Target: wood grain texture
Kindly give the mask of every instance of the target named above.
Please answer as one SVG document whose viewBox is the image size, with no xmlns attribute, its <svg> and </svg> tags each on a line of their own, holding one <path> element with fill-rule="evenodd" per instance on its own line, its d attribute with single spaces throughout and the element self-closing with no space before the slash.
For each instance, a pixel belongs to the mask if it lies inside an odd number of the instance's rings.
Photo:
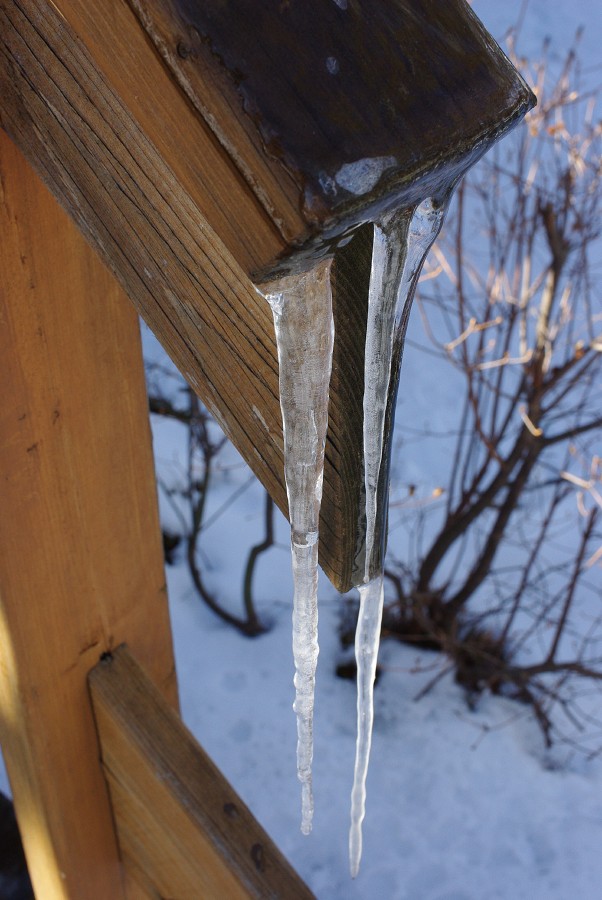
<svg viewBox="0 0 602 900">
<path fill-rule="evenodd" d="M 294 900 L 313 896 L 255 820 L 253 816 L 150 681 L 127 648 L 122 646 L 90 672 L 89 683 L 102 750 L 103 765 L 108 777 L 121 848 L 127 864 L 150 892 L 162 897 L 242 900 L 249 897 Z"/>
<path fill-rule="evenodd" d="M 51 7 L 33 0 L 28 3 L 5 3 L 0 9 L 3 47 L 0 56 L 0 119 L 111 269 L 163 345 L 283 511 L 288 510 L 283 480 L 282 435 L 278 388 L 278 366 L 271 312 L 240 266 L 205 219 L 190 195 L 108 84 L 81 41 Z M 353 468 L 338 459 L 350 449 L 357 456 L 357 447 L 344 442 L 328 446 L 322 519 L 321 564 L 335 585 L 345 591 L 356 541 L 356 521 L 347 518 L 347 506 L 340 507 L 340 471 L 348 478 Z M 357 490 L 357 476 L 350 487 Z"/>
<path fill-rule="evenodd" d="M 198 206 L 111 88 L 82 43 L 51 6 L 35 0 L 26 4 L 6 3 L 0 13 L 3 52 L 0 58 L 1 122 L 46 180 L 83 232 L 121 282 L 135 305 L 277 502 L 286 510 L 282 471 L 282 434 L 278 394 L 278 368 L 271 312 L 242 269 L 208 223 Z"/>
<path fill-rule="evenodd" d="M 34 887 L 40 899 L 105 900 L 124 896 L 110 805 L 98 757 L 98 746 L 86 684 L 87 673 L 102 653 L 126 639 L 146 666 L 157 687 L 175 705 L 176 691 L 138 321 L 127 298 L 5 134 L 0 132 L 0 347 L 3 387 L 0 407 L 0 736 Z"/>
<path fill-rule="evenodd" d="M 54 3 L 63 21 L 84 44 L 101 75 L 104 87 L 115 95 L 173 173 L 182 188 L 191 198 L 203 217 L 247 274 L 260 269 L 286 248 L 286 242 L 264 210 L 231 159 L 226 155 L 209 126 L 193 109 L 189 101 L 149 43 L 126 0 L 58 0 Z M 24 7 L 31 16 L 36 4 L 25 3 Z M 47 4 L 40 2 L 37 6 L 45 17 Z M 91 92 L 90 101 L 95 102 L 95 93 Z"/>
</svg>

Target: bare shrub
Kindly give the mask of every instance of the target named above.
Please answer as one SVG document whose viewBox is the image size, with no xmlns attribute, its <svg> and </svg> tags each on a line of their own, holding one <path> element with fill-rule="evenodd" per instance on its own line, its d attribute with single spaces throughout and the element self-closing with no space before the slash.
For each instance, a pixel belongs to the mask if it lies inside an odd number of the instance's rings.
<svg viewBox="0 0 602 900">
<path fill-rule="evenodd" d="M 453 663 L 457 679 L 472 696 L 486 688 L 531 703 L 549 742 L 553 733 L 552 708 L 559 705 L 577 728 L 585 723 L 575 699 L 574 684 L 602 680 L 602 642 L 600 598 L 601 531 L 600 457 L 594 450 L 602 430 L 602 319 L 597 275 L 600 267 L 601 125 L 595 118 L 597 91 L 583 88 L 576 43 L 554 78 L 546 46 L 541 61 L 532 66 L 517 57 L 511 40 L 511 54 L 537 92 L 538 104 L 521 128 L 497 147 L 465 177 L 421 285 L 418 302 L 427 339 L 424 349 L 452 367 L 457 390 L 457 423 L 444 438 L 449 449 L 446 487 L 430 488 L 430 503 L 416 511 L 417 491 L 405 505 L 405 524 L 414 533 L 411 558 L 396 560 L 393 540 L 388 565 L 390 596 L 383 631 L 419 645 L 440 648 Z"/>
<path fill-rule="evenodd" d="M 171 367 L 156 364 L 146 366 L 149 389 L 149 407 L 151 413 L 182 423 L 186 430 L 187 449 L 186 466 L 182 477 L 168 481 L 159 477 L 159 488 L 172 506 L 180 525 L 178 533 L 164 532 L 164 543 L 168 562 L 170 549 L 177 547 L 182 539 L 185 545 L 186 560 L 194 586 L 204 603 L 218 616 L 246 636 L 256 636 L 266 631 L 266 625 L 260 621 L 255 608 L 252 589 L 253 577 L 257 560 L 274 545 L 273 503 L 266 493 L 264 520 L 265 537 L 250 549 L 243 577 L 242 594 L 243 615 L 238 615 L 228 610 L 206 584 L 200 560 L 200 547 L 203 530 L 207 527 L 206 506 L 216 464 L 227 441 L 210 414 L 193 391 Z M 240 488 L 235 490 L 229 500 L 212 518 L 222 515 L 240 492 Z"/>
</svg>

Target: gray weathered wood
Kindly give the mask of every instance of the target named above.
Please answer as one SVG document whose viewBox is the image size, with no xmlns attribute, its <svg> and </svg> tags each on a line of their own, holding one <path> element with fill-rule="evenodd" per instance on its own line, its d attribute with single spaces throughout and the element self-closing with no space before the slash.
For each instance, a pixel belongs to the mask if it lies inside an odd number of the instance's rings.
<svg viewBox="0 0 602 900">
<path fill-rule="evenodd" d="M 166 63 L 245 179 L 288 244 L 285 262 L 297 263 L 299 253 L 312 252 L 335 236 L 393 206 L 409 207 L 430 195 L 460 172 L 523 115 L 533 101 L 530 90 L 464 0 L 315 0 L 309 13 L 306 0 L 223 0 L 219 3 L 201 3 L 196 0 L 129 0 Z"/>
</svg>

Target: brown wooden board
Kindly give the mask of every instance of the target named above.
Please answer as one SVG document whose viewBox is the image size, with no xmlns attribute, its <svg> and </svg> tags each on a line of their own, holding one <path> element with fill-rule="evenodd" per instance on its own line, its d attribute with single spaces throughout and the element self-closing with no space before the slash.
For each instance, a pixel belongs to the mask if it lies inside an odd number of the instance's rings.
<svg viewBox="0 0 602 900">
<path fill-rule="evenodd" d="M 107 124 L 127 143 L 128 120 L 132 120 L 191 199 L 200 214 L 200 221 L 207 223 L 246 273 L 260 269 L 286 249 L 286 243 L 207 124 L 192 108 L 188 99 L 153 48 L 126 0 L 56 0 L 52 4 L 39 0 L 0 0 L 0 8 L 21 10 L 34 28 L 43 34 L 52 22 L 59 31 L 63 47 L 73 47 L 73 53 L 62 52 L 64 65 L 78 64 L 78 43 L 82 43 L 99 73 L 102 83 L 87 84 L 82 100 L 109 113 L 103 97 L 109 106 L 113 95 L 127 113 L 125 119 L 108 120 Z M 145 153 L 139 148 L 142 160 Z"/>
<path fill-rule="evenodd" d="M 127 865 L 149 893 L 162 897 L 242 900 L 247 897 L 295 900 L 313 896 L 237 795 L 160 694 L 126 647 L 120 647 L 90 673 L 89 682 L 102 751 L 103 765 L 108 778 L 121 849 Z"/>
<path fill-rule="evenodd" d="M 0 131 L 0 353 L 2 372 L 0 409 L 0 737 L 36 896 L 45 900 L 115 900 L 124 896 L 121 868 L 86 683 L 87 674 L 102 653 L 127 640 L 161 693 L 176 705 L 176 688 L 138 320 L 127 298 L 7 136 Z"/>
<path fill-rule="evenodd" d="M 232 255 L 207 222 L 202 211 L 109 85 L 83 44 L 53 7 L 34 0 L 26 4 L 6 3 L 0 6 L 0 120 L 49 184 L 83 232 L 121 282 L 130 297 L 177 364 L 282 508 L 287 507 L 282 472 L 282 436 L 278 395 L 278 368 L 271 312 Z M 130 13 L 130 26 L 143 38 L 139 25 Z M 155 54 L 147 42 L 146 53 Z"/>
</svg>

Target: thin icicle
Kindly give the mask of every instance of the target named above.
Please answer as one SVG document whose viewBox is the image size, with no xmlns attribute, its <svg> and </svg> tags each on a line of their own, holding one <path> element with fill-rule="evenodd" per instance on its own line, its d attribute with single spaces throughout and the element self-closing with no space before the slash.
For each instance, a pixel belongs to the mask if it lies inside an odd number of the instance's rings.
<svg viewBox="0 0 602 900">
<path fill-rule="evenodd" d="M 385 418 L 394 358 L 401 349 L 415 287 L 425 258 L 440 229 L 447 204 L 437 205 L 429 198 L 412 212 L 404 211 L 391 214 L 375 224 L 365 349 L 364 412 L 364 473 L 366 528 L 366 548 L 363 583 L 359 585 L 360 606 L 355 645 L 357 668 L 357 736 L 349 844 L 351 874 L 354 878 L 359 870 L 362 846 L 362 822 L 365 814 L 366 780 L 370 752 L 373 717 L 373 688 L 376 669 L 384 595 L 381 549 L 375 546 L 378 494 L 383 452 Z"/>
<path fill-rule="evenodd" d="M 429 198 L 413 210 L 401 210 L 390 214 L 374 225 L 374 238 L 368 302 L 368 316 L 365 349 L 364 394 L 363 402 L 364 418 L 363 428 L 366 523 L 366 549 L 364 582 L 368 582 L 373 572 L 375 531 L 377 516 L 377 498 L 383 450 L 385 417 L 393 362 L 396 347 L 403 339 L 415 287 L 425 258 L 441 227 L 446 205 L 436 206 Z"/>
<path fill-rule="evenodd" d="M 401 299 L 399 289 L 408 250 L 407 236 L 410 222 L 410 211 L 403 210 L 399 213 L 394 213 L 374 225 L 374 233 L 368 303 L 368 312 L 365 351 L 363 413 L 364 474 L 366 526 L 364 583 L 369 582 L 374 548 L 377 509 L 377 494 L 383 448 L 385 416 L 393 355 L 397 306 Z"/>
<path fill-rule="evenodd" d="M 378 648 L 383 607 L 384 579 L 382 573 L 367 583 L 359 586 L 360 600 L 360 609 L 355 641 L 355 650 L 357 666 L 357 729 L 354 780 L 351 798 L 351 826 L 349 836 L 349 852 L 351 876 L 355 878 L 358 873 L 362 851 L 362 823 L 365 815 L 366 781 L 370 754 L 374 713 L 373 702 L 373 688 L 376 670 Z"/>
<path fill-rule="evenodd" d="M 260 288 L 272 308 L 278 347 L 280 395 L 283 422 L 285 473 L 289 506 L 294 587 L 293 610 L 293 651 L 295 666 L 294 682 L 296 691 L 294 706 L 297 718 L 297 770 L 302 789 L 302 808 L 301 831 L 306 834 L 311 831 L 313 814 L 312 776 L 314 687 L 318 653 L 317 627 L 318 543 L 319 519 L 323 479 L 324 451 L 328 419 L 328 402 L 334 332 L 330 283 L 330 259 L 301 275 L 287 276 Z"/>
</svg>

